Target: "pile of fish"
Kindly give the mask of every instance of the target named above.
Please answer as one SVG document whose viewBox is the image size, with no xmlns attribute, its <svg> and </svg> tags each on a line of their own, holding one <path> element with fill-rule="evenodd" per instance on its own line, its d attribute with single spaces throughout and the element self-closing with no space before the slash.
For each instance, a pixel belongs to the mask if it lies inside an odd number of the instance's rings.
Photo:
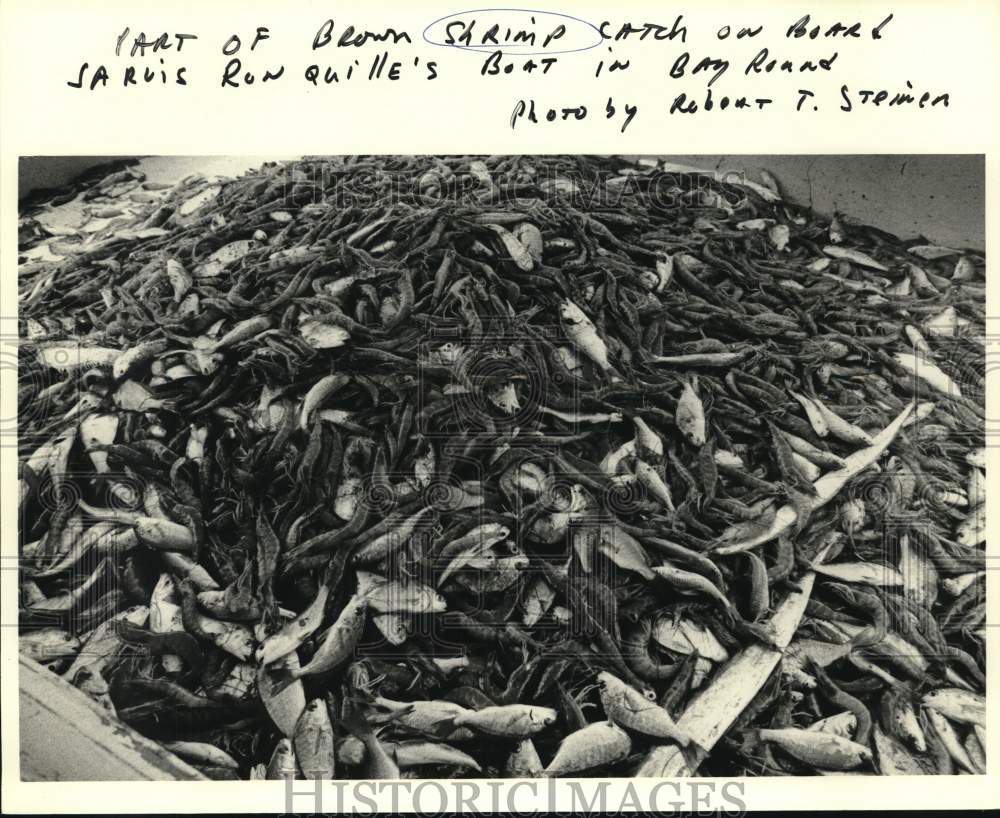
<svg viewBox="0 0 1000 818">
<path fill-rule="evenodd" d="M 134 163 L 24 205 L 20 226 L 20 650 L 212 778 L 635 776 L 652 750 L 674 745 L 702 775 L 939 774 L 985 772 L 984 255 L 897 237 L 839 215 L 830 220 L 784 199 L 775 179 L 718 178 L 655 161 L 583 156 L 357 157 L 274 162 L 236 179 L 190 177 L 173 186 L 149 183 Z M 684 720 L 699 696 L 749 701 L 712 741 Z M 782 657 L 764 683 L 738 692 L 721 670 L 746 651 Z M 806 584 L 811 592 L 790 644 L 777 636 L 771 614 Z"/>
</svg>

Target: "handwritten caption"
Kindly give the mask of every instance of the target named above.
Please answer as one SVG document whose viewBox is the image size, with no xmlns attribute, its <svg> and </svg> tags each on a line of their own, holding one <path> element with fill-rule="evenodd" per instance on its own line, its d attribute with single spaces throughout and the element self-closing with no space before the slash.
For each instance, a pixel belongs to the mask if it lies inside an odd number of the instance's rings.
<svg viewBox="0 0 1000 818">
<path fill-rule="evenodd" d="M 317 88 L 362 83 L 432 83 L 454 72 L 474 72 L 486 85 L 511 76 L 533 76 L 550 101 L 533 97 L 501 100 L 502 120 L 510 129 L 603 117 L 624 133 L 643 108 L 655 105 L 675 117 L 780 109 L 802 115 L 833 107 L 845 113 L 861 109 L 900 110 L 942 110 L 952 105 L 950 90 L 923 86 L 909 77 L 886 77 L 868 87 L 824 82 L 820 91 L 815 78 L 831 78 L 852 58 L 871 59 L 870 49 L 887 50 L 909 46 L 893 40 L 895 13 L 872 14 L 870 20 L 818 20 L 810 14 L 791 15 L 786 28 L 721 23 L 717 28 L 694 27 L 682 13 L 662 22 L 587 20 L 566 14 L 518 9 L 482 9 L 451 14 L 428 23 L 421 32 L 391 27 L 368 29 L 327 19 L 318 24 L 310 42 L 290 43 L 305 54 L 297 64 L 276 60 L 278 34 L 264 25 L 233 33 L 222 42 L 211 43 L 194 32 L 137 33 L 127 26 L 109 38 L 110 55 L 101 61 L 80 60 L 66 86 L 77 91 L 98 93 L 109 87 L 197 87 L 231 94 L 248 93 L 261 85 L 298 83 Z M 601 82 L 630 76 L 638 86 L 655 82 L 657 102 L 626 98 L 616 83 L 613 93 L 602 94 Z M 598 100 L 551 101 L 567 78 L 587 78 Z M 773 82 L 754 90 L 764 76 L 784 78 L 776 93 Z M 205 70 L 205 56 L 218 58 L 217 70 Z M 892 64 L 887 53 L 881 63 Z"/>
</svg>

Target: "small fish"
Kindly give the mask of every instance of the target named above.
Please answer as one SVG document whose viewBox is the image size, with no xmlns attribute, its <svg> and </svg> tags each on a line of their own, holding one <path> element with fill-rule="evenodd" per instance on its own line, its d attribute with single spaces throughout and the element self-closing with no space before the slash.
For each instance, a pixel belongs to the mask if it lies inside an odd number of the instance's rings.
<svg viewBox="0 0 1000 818">
<path fill-rule="evenodd" d="M 167 340 L 155 340 L 136 345 L 121 353 L 112 366 L 112 375 L 116 380 L 120 380 L 143 364 L 148 362 L 167 349 Z"/>
<path fill-rule="evenodd" d="M 531 738 L 524 738 L 515 745 L 505 762 L 504 771 L 508 777 L 519 778 L 535 778 L 541 775 L 544 767 Z"/>
<path fill-rule="evenodd" d="M 390 753 L 376 735 L 369 725 L 369 720 L 361 714 L 356 705 L 346 703 L 343 715 L 344 725 L 362 742 L 367 763 L 365 769 L 365 777 L 378 780 L 395 779 L 401 778 L 400 769 Z"/>
<path fill-rule="evenodd" d="M 540 264 L 543 260 L 544 242 L 542 234 L 538 227 L 530 222 L 521 222 L 512 230 L 513 234 L 518 241 L 525 249 L 536 264 Z"/>
<path fill-rule="evenodd" d="M 429 765 L 440 765 L 471 769 L 481 773 L 482 769 L 477 761 L 468 754 L 447 744 L 419 739 L 409 739 L 385 744 L 385 750 L 393 756 L 399 768 L 404 769 Z"/>
<path fill-rule="evenodd" d="M 341 764 L 347 766 L 359 766 L 365 762 L 367 756 L 367 752 L 364 742 L 356 736 L 352 735 L 348 735 L 337 740 L 335 746 L 335 759 L 337 764 Z"/>
<path fill-rule="evenodd" d="M 663 251 L 659 251 L 656 256 L 655 271 L 657 281 L 655 287 L 656 292 L 662 292 L 668 287 L 673 275 L 673 260 L 670 255 Z"/>
<path fill-rule="evenodd" d="M 479 573 L 471 577 L 467 577 L 467 586 L 475 592 L 483 594 L 494 593 L 511 589 L 525 574 L 530 565 L 530 559 L 527 555 L 515 554 L 494 559 L 487 568 L 483 569 L 477 564 L 470 566 L 478 569 Z"/>
<path fill-rule="evenodd" d="M 745 469 L 745 463 L 739 455 L 726 449 L 716 449 L 713 456 L 717 465 L 732 468 L 741 469 Z"/>
<path fill-rule="evenodd" d="M 932 356 L 932 351 L 930 346 L 916 327 L 912 325 L 905 325 L 904 331 L 916 351 L 928 357 Z"/>
<path fill-rule="evenodd" d="M 900 552 L 899 571 L 903 578 L 904 595 L 917 604 L 930 610 L 937 598 L 939 576 L 933 562 L 911 544 L 907 533 L 903 533 L 899 540 Z M 941 582 L 946 591 L 948 579 Z"/>
<path fill-rule="evenodd" d="M 297 679 L 307 675 L 327 672 L 338 666 L 352 656 L 363 631 L 367 609 L 367 601 L 356 595 L 348 601 L 340 615 L 329 628 L 311 660 L 299 669 L 289 672 L 292 678 Z"/>
<path fill-rule="evenodd" d="M 486 227 L 494 232 L 500 239 L 509 255 L 519 269 L 525 272 L 531 272 L 534 268 L 534 258 L 516 236 L 502 226 L 488 223 Z"/>
<path fill-rule="evenodd" d="M 962 397 L 961 389 L 951 378 L 938 367 L 927 359 L 916 352 L 908 353 L 899 352 L 894 355 L 895 361 L 914 376 L 931 387 L 945 394 L 955 397 Z"/>
<path fill-rule="evenodd" d="M 110 694 L 110 686 L 102 671 L 95 665 L 86 665 L 78 670 L 72 678 L 73 685 L 90 696 L 105 710 L 114 717 L 117 717 L 117 712 Z"/>
<path fill-rule="evenodd" d="M 299 325 L 299 332 L 305 342 L 314 349 L 321 350 L 338 348 L 343 346 L 350 338 L 349 331 L 338 325 L 317 319 L 303 318 Z"/>
<path fill-rule="evenodd" d="M 909 296 L 913 288 L 911 277 L 905 274 L 902 279 L 885 290 L 887 295 L 902 296 Z"/>
<path fill-rule="evenodd" d="M 909 696 L 901 692 L 891 691 L 883 695 L 882 702 L 884 724 L 894 735 L 916 751 L 922 753 L 927 749 L 926 740 L 915 709 Z"/>
<path fill-rule="evenodd" d="M 265 780 L 289 780 L 295 778 L 297 771 L 297 763 L 292 743 L 288 737 L 282 737 L 277 743 L 267 766 L 265 776 Z"/>
<path fill-rule="evenodd" d="M 636 416 L 632 419 L 636 432 L 634 440 L 623 445 L 616 452 L 617 459 L 608 463 L 609 466 L 615 466 L 611 470 L 603 469 L 607 473 L 613 475 L 617 473 L 617 464 L 622 459 L 636 453 L 645 458 L 654 457 L 662 458 L 664 454 L 664 448 L 662 439 L 646 423 L 641 417 Z"/>
<path fill-rule="evenodd" d="M 227 753 L 214 745 L 205 742 L 183 741 L 161 741 L 162 745 L 168 750 L 187 760 L 200 764 L 234 770 L 239 769 L 239 763 Z"/>
<path fill-rule="evenodd" d="M 330 592 L 329 586 L 323 583 L 319 588 L 316 598 L 304 612 L 284 625 L 280 631 L 267 638 L 256 651 L 255 660 L 261 665 L 267 665 L 297 649 L 321 624 L 323 614 Z"/>
<path fill-rule="evenodd" d="M 156 398 L 150 390 L 133 380 L 125 380 L 116 390 L 113 395 L 113 401 L 120 408 L 126 411 L 137 412 L 147 412 L 160 409 L 173 409 L 173 402 L 169 400 Z"/>
<path fill-rule="evenodd" d="M 692 742 L 691 737 L 677 725 L 664 708 L 648 700 L 644 695 L 610 673 L 602 672 L 597 675 L 601 700 L 606 714 L 611 721 L 622 727 L 645 735 L 677 742 L 685 748 Z"/>
<path fill-rule="evenodd" d="M 222 189 L 220 185 L 211 185 L 185 200 L 178 208 L 178 213 L 182 216 L 188 216 L 194 213 L 216 198 Z"/>
<path fill-rule="evenodd" d="M 524 704 L 510 705 L 487 707 L 474 711 L 468 710 L 456 716 L 453 720 L 454 727 L 468 726 L 479 732 L 490 735 L 522 739 L 534 735 L 556 722 L 558 712 L 550 708 Z"/>
<path fill-rule="evenodd" d="M 604 372 L 609 372 L 611 368 L 606 344 L 599 336 L 594 325 L 578 305 L 569 300 L 564 300 L 560 306 L 560 315 L 567 338 L 584 354 L 589 358 Z"/>
<path fill-rule="evenodd" d="M 781 728 L 779 729 L 759 729 L 758 734 L 761 740 L 775 743 L 792 756 L 803 762 L 820 768 L 836 770 L 850 770 L 872 759 L 872 754 L 868 747 L 832 733 L 795 728 Z"/>
<path fill-rule="evenodd" d="M 81 643 L 79 639 L 66 631 L 56 627 L 49 627 L 21 634 L 18 641 L 18 649 L 20 653 L 40 663 L 45 664 L 58 660 L 74 657 L 80 651 Z"/>
<path fill-rule="evenodd" d="M 113 348 L 99 347 L 76 346 L 58 346 L 46 347 L 38 351 L 38 359 L 45 366 L 64 372 L 93 367 L 111 368 L 121 355 L 121 350 Z"/>
<path fill-rule="evenodd" d="M 986 469 L 986 451 L 984 447 L 980 447 L 971 450 L 967 453 L 965 458 L 966 462 L 975 468 Z"/>
<path fill-rule="evenodd" d="M 635 469 L 636 477 L 652 496 L 659 501 L 671 512 L 676 510 L 669 487 L 656 469 L 651 465 L 641 460 L 637 460 Z"/>
<path fill-rule="evenodd" d="M 656 573 L 650 568 L 648 555 L 642 545 L 633 537 L 619 527 L 613 526 L 598 526 L 596 541 L 599 551 L 616 565 L 621 568 L 637 573 L 649 582 L 656 578 Z"/>
<path fill-rule="evenodd" d="M 986 727 L 985 697 L 980 694 L 958 688 L 940 688 L 924 695 L 922 701 L 924 706 L 938 712 L 954 721 Z"/>
<path fill-rule="evenodd" d="M 487 396 L 493 405 L 506 415 L 513 415 L 521 409 L 522 407 L 519 401 L 516 385 L 513 381 L 509 381 L 488 392 Z"/>
<path fill-rule="evenodd" d="M 703 406 L 690 380 L 685 378 L 680 397 L 677 403 L 675 415 L 675 422 L 680 430 L 695 447 L 701 447 L 706 441 L 706 421 Z"/>
<path fill-rule="evenodd" d="M 959 251 L 944 246 L 932 245 L 918 245 L 907 248 L 908 252 L 921 258 L 929 260 L 934 260 L 951 256 L 958 255 Z"/>
<path fill-rule="evenodd" d="M 927 708 L 925 712 L 930 725 L 954 762 L 961 767 L 971 773 L 977 774 L 976 768 L 964 747 L 956 731 L 948 719 L 934 708 Z"/>
<path fill-rule="evenodd" d="M 790 239 L 790 230 L 788 226 L 783 224 L 778 224 L 771 227 L 768 232 L 768 237 L 776 250 L 780 252 L 786 249 Z"/>
<path fill-rule="evenodd" d="M 831 257 L 848 261 L 861 266 L 876 270 L 889 272 L 889 268 L 862 252 L 849 248 L 841 247 L 834 245 L 829 245 L 823 248 L 824 253 Z"/>
<path fill-rule="evenodd" d="M 256 686 L 260 699 L 273 723 L 284 736 L 290 738 L 294 736 L 299 719 L 304 711 L 307 703 L 303 683 L 297 679 L 286 685 L 275 683 L 281 681 L 281 675 L 294 674 L 300 666 L 297 653 L 293 651 L 275 661 L 270 667 L 259 665 L 256 671 Z"/>
<path fill-rule="evenodd" d="M 122 652 L 125 642 L 118 631 L 122 622 L 138 627 L 145 627 L 149 617 L 149 608 L 145 604 L 129 608 L 104 621 L 82 639 L 81 649 L 64 675 L 72 684 L 78 671 L 86 667 L 91 667 L 99 673 Z"/>
<path fill-rule="evenodd" d="M 212 253 L 207 259 L 196 267 L 193 274 L 197 278 L 213 278 L 220 275 L 226 268 L 247 255 L 257 247 L 258 243 L 253 239 L 245 239 L 235 241 L 225 245 Z"/>
<path fill-rule="evenodd" d="M 162 573 L 152 593 L 149 604 L 150 612 L 149 624 L 151 632 L 160 634 L 185 631 L 180 606 L 177 602 L 177 593 L 175 581 L 169 573 Z M 181 657 L 173 654 L 164 654 L 161 658 L 164 669 L 170 673 L 179 673 L 183 667 Z"/>
<path fill-rule="evenodd" d="M 395 527 L 378 536 L 355 551 L 351 558 L 351 564 L 356 566 L 370 564 L 380 561 L 390 554 L 399 551 L 407 545 L 417 526 L 426 514 L 434 509 L 428 505 L 401 522 Z"/>
<path fill-rule="evenodd" d="M 606 413 L 597 413 L 565 412 L 544 406 L 538 406 L 538 411 L 552 416 L 571 424 L 584 423 L 602 424 L 607 423 L 618 423 L 622 422 L 624 416 L 620 412 Z"/>
<path fill-rule="evenodd" d="M 820 437 L 826 437 L 830 431 L 829 427 L 823 414 L 815 402 L 805 396 L 791 391 L 792 396 L 798 401 L 805 411 L 807 418 L 815 433 Z"/>
<path fill-rule="evenodd" d="M 455 731 L 454 726 L 455 720 L 473 711 L 449 701 L 425 701 L 403 702 L 392 700 L 382 696 L 375 696 L 372 700 L 373 705 L 382 710 L 386 711 L 385 715 L 377 713 L 373 714 L 378 721 L 393 721 L 423 734 L 448 739 Z M 475 735 L 467 729 L 464 734 L 468 736 Z"/>
<path fill-rule="evenodd" d="M 796 470 L 799 472 L 808 484 L 817 479 L 822 474 L 822 470 L 811 461 L 796 452 L 791 452 L 791 461 L 794 465 Z M 802 484 L 803 489 L 807 484 Z"/>
<path fill-rule="evenodd" d="M 726 662 L 729 658 L 729 653 L 713 634 L 703 626 L 685 618 L 675 620 L 669 616 L 660 616 L 653 622 L 652 638 L 666 649 L 687 655 L 697 650 L 701 657 L 716 662 Z"/>
<path fill-rule="evenodd" d="M 986 477 L 984 472 L 980 469 L 976 467 L 971 467 L 969 474 L 966 490 L 967 503 L 970 508 L 975 508 L 984 503 L 986 499 Z"/>
<path fill-rule="evenodd" d="M 522 599 L 522 606 L 524 610 L 522 622 L 527 627 L 532 627 L 548 612 L 556 598 L 556 592 L 542 576 L 535 576 L 530 581 Z"/>
<path fill-rule="evenodd" d="M 134 512 L 95 508 L 80 499 L 78 503 L 80 509 L 95 519 L 108 521 L 133 527 L 138 537 L 143 543 L 166 550 L 181 551 L 192 551 L 195 545 L 194 536 L 191 530 L 185 526 L 167 519 L 148 516 Z"/>
<path fill-rule="evenodd" d="M 92 414 L 83 419 L 80 423 L 79 430 L 80 438 L 84 449 L 88 454 L 98 474 L 104 474 L 108 472 L 108 456 L 105 448 L 113 444 L 117 435 L 119 426 L 119 419 L 116 415 L 106 414 Z"/>
<path fill-rule="evenodd" d="M 986 519 L 985 504 L 979 504 L 956 528 L 956 540 L 959 544 L 970 547 L 974 547 L 986 542 Z"/>
<path fill-rule="evenodd" d="M 836 437 L 847 442 L 870 447 L 874 441 L 865 431 L 843 419 L 831 410 L 817 397 L 813 396 L 811 401 L 822 417 L 828 431 Z"/>
<path fill-rule="evenodd" d="M 631 752 L 632 744 L 628 734 L 618 726 L 609 722 L 591 724 L 566 736 L 562 741 L 554 757 L 543 771 L 542 775 L 548 777 L 567 776 L 597 767 L 602 767 L 624 759 Z"/>
<path fill-rule="evenodd" d="M 764 218 L 756 218 L 739 222 L 735 225 L 738 230 L 757 231 L 764 230 L 774 223 L 774 219 Z"/>
<path fill-rule="evenodd" d="M 924 775 L 931 774 L 935 771 L 915 756 L 895 737 L 886 733 L 876 724 L 873 729 L 873 741 L 878 761 L 879 772 L 883 775 Z"/>
<path fill-rule="evenodd" d="M 638 444 L 638 436 L 624 443 L 612 452 L 610 452 L 601 460 L 600 467 L 602 472 L 610 477 L 614 477 L 618 475 L 619 468 L 622 463 L 629 458 L 635 456 Z M 662 457 L 662 442 L 660 448 Z"/>
<path fill-rule="evenodd" d="M 864 502 L 859 498 L 853 498 L 842 503 L 838 511 L 838 515 L 841 526 L 848 535 L 854 535 L 861 531 L 864 525 L 866 517 L 866 510 Z"/>
<path fill-rule="evenodd" d="M 818 564 L 814 562 L 811 566 L 815 572 L 847 583 L 856 583 L 884 587 L 895 587 L 902 586 L 904 582 L 903 578 L 898 570 L 888 565 L 865 562 L 848 562 L 844 563 Z"/>
<path fill-rule="evenodd" d="M 358 584 L 357 596 L 365 601 L 370 608 L 381 613 L 424 613 L 443 612 L 448 608 L 445 598 L 428 586 L 413 580 L 406 582 L 391 580 L 368 571 L 360 570 L 357 572 Z"/>
<path fill-rule="evenodd" d="M 731 352 L 716 352 L 694 353 L 664 356 L 652 356 L 648 359 L 653 363 L 680 366 L 705 367 L 728 367 L 746 358 L 751 353 L 750 349 Z"/>
<path fill-rule="evenodd" d="M 963 746 L 977 773 L 983 775 L 987 774 L 985 747 L 981 742 L 976 732 L 969 732 L 966 736 Z"/>
<path fill-rule="evenodd" d="M 828 732 L 846 739 L 851 739 L 857 726 L 857 717 L 852 713 L 848 711 L 843 712 L 824 718 L 818 720 L 809 725 L 806 729 L 812 731 Z"/>
<path fill-rule="evenodd" d="M 167 279 L 173 289 L 174 299 L 174 303 L 180 304 L 194 283 L 193 277 L 189 274 L 184 266 L 178 260 L 171 258 L 166 261 L 165 266 Z"/>
<path fill-rule="evenodd" d="M 395 646 L 402 645 L 410 637 L 410 629 L 407 616 L 397 613 L 374 614 L 372 618 L 373 623 L 389 644 Z"/>
<path fill-rule="evenodd" d="M 317 698 L 308 703 L 298 719 L 292 740 L 294 751 L 303 774 L 310 780 L 333 780 L 335 772 L 334 732 L 325 700 Z"/>
<path fill-rule="evenodd" d="M 234 622 L 223 622 L 198 614 L 196 618 L 198 629 L 219 648 L 242 661 L 248 661 L 253 654 L 255 642 L 253 635 L 246 627 Z"/>
<path fill-rule="evenodd" d="M 966 256 L 961 256 L 956 263 L 951 277 L 952 281 L 966 281 L 973 280 L 976 276 L 975 271 L 975 267 L 971 260 Z"/>
</svg>

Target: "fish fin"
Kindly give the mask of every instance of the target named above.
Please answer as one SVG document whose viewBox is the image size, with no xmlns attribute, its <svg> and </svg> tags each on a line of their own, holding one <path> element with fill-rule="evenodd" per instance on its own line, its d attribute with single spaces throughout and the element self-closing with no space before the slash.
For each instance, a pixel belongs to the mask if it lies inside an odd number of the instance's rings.
<svg viewBox="0 0 1000 818">
<path fill-rule="evenodd" d="M 375 736 L 369 721 L 362 711 L 357 700 L 351 697 L 344 697 L 337 722 L 349 732 L 362 740 L 375 738 Z"/>
<path fill-rule="evenodd" d="M 277 696 L 292 684 L 300 677 L 293 671 L 283 666 L 279 668 L 267 668 L 262 676 L 269 683 L 270 696 Z"/>
</svg>

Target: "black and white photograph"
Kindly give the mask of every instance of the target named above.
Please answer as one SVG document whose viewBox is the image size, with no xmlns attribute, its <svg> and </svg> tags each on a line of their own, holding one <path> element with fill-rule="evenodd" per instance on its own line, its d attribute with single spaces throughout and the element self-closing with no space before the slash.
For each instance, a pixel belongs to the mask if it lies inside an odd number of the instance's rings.
<svg viewBox="0 0 1000 818">
<path fill-rule="evenodd" d="M 22 781 L 852 777 L 986 775 L 986 327 L 985 161 L 983 154 L 703 156 L 513 153 L 507 155 L 21 156 L 18 166 L 17 283 L 17 359 L 19 733 Z"/>
</svg>

